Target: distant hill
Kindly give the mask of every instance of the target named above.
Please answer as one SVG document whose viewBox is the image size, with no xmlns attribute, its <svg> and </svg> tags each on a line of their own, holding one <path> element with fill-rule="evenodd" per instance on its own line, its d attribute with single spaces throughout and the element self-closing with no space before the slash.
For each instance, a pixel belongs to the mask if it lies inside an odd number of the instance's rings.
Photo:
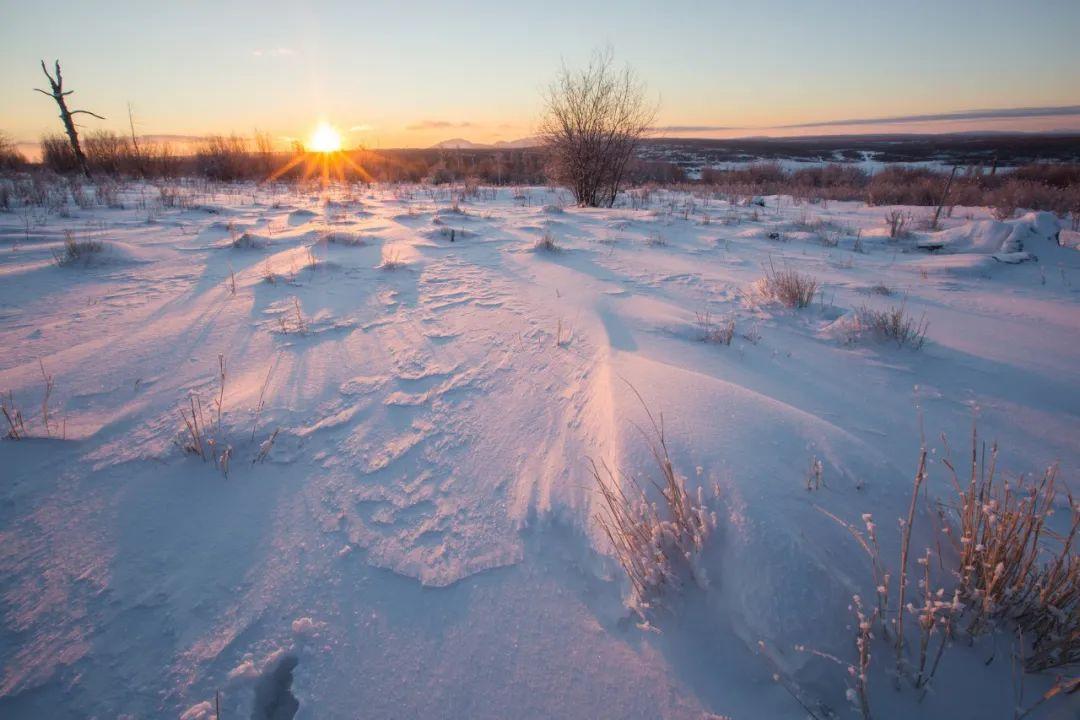
<svg viewBox="0 0 1080 720">
<path fill-rule="evenodd" d="M 482 143 L 476 143 L 463 138 L 454 138 L 443 141 L 432 146 L 433 149 L 510 149 L 537 147 L 540 143 L 539 139 L 535 137 L 527 137 L 509 141 L 500 141 L 488 144 Z"/>
</svg>

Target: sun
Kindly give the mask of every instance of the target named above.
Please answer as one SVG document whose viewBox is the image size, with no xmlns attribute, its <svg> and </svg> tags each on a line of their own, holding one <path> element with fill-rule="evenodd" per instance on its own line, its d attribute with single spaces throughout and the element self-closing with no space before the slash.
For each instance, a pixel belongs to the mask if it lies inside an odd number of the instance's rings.
<svg viewBox="0 0 1080 720">
<path fill-rule="evenodd" d="M 341 137 L 338 131 L 327 122 L 323 121 L 317 125 L 308 142 L 308 149 L 315 152 L 328 153 L 337 152 L 341 150 Z"/>
</svg>

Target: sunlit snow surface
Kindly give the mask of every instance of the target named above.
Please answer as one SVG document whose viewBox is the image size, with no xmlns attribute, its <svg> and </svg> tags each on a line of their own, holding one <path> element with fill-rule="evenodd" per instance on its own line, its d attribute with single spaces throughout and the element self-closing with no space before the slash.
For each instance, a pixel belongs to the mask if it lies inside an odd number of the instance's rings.
<svg viewBox="0 0 1080 720">
<path fill-rule="evenodd" d="M 299 718 L 392 717 L 805 717 L 757 650 L 761 639 L 804 692 L 849 718 L 846 669 L 792 649 L 800 643 L 851 661 L 850 595 L 871 593 L 869 563 L 848 535 L 814 506 L 850 520 L 874 513 L 886 556 L 896 553 L 895 519 L 906 512 L 921 426 L 934 450 L 929 496 L 950 499 L 940 434 L 962 455 L 977 411 L 980 436 L 1000 440 L 1006 469 L 1038 472 L 1055 460 L 1075 491 L 1080 447 L 1080 255 L 1066 223 L 1038 214 L 998 224 L 985 209 L 956 207 L 938 235 L 920 230 L 933 208 L 910 208 L 912 236 L 890 242 L 882 208 L 853 203 L 794 205 L 790 198 L 765 198 L 763 207 L 663 191 L 612 210 L 576 209 L 564 194 L 541 188 L 484 190 L 454 204 L 448 188 L 380 187 L 319 191 L 186 184 L 179 207 L 162 208 L 154 185 L 126 186 L 118 208 L 19 209 L 0 214 L 0 386 L 23 412 L 29 440 L 0 441 L 0 717 L 211 717 L 220 690 L 223 718 L 247 718 L 290 671 Z M 706 547 L 707 588 L 687 588 L 647 632 L 626 609 L 628 586 L 595 524 L 590 457 L 648 480 L 652 458 L 638 428 L 648 423 L 633 387 L 663 422 L 673 460 L 690 485 L 719 486 L 719 528 Z M 990 646 L 947 651 L 933 693 L 895 692 L 882 667 L 872 686 L 874 718 L 1010 717 L 1015 700 L 1007 649 L 988 666 Z M 219 354 L 227 365 L 218 437 L 233 448 L 228 475 L 181 449 L 189 396 L 211 406 L 220 394 Z M 929 321 L 928 341 L 918 352 L 847 331 L 854 308 L 899 305 Z M 770 265 L 816 275 L 823 288 L 811 307 L 797 312 L 768 301 L 755 285 Z M 737 322 L 731 346 L 700 342 L 696 314 Z M 57 266 L 65 234 L 105 243 L 88 261 Z M 53 378 L 49 434 L 42 421 L 43 370 Z M 935 538 L 929 512 L 916 521 L 915 548 Z M 808 493 L 805 475 L 821 460 L 825 487 Z M 533 249 L 546 234 L 561 250 Z M 1048 684 L 1028 678 L 1032 700 Z"/>
</svg>

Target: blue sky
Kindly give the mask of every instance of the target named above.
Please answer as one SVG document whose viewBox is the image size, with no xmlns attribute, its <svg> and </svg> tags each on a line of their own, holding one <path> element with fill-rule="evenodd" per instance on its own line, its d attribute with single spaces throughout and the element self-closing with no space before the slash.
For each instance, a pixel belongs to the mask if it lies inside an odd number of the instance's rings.
<svg viewBox="0 0 1080 720">
<path fill-rule="evenodd" d="M 983 109 L 1080 106 L 1080 1 L 1042 0 L 1031 2 L 783 0 L 768 2 L 504 2 L 196 2 L 0 0 L 0 130 L 22 141 L 59 127 L 48 99 L 29 90 L 43 82 L 37 60 L 60 57 L 76 104 L 107 116 L 108 122 L 86 121 L 85 126 L 125 129 L 127 102 L 133 103 L 142 132 L 158 134 L 250 133 L 255 127 L 281 137 L 302 137 L 322 118 L 347 132 L 347 142 L 381 146 L 426 145 L 455 135 L 483 142 L 530 135 L 540 106 L 539 93 L 563 62 L 583 64 L 595 48 L 610 45 L 619 61 L 631 63 L 661 100 L 660 126 L 721 129 L 678 132 L 683 135 L 737 135 L 908 130 L 1037 129 L 1080 128 L 1080 111 L 1033 117 L 983 118 L 833 126 L 821 124 L 850 119 L 920 116 Z"/>
</svg>

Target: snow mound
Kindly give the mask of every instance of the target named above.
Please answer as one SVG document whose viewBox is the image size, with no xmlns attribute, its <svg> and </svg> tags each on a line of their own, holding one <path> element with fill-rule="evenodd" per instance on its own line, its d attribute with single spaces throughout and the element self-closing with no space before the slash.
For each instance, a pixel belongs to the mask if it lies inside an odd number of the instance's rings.
<svg viewBox="0 0 1080 720">
<path fill-rule="evenodd" d="M 1080 250 L 1080 232 L 1071 230 L 1061 230 L 1058 237 L 1058 244 L 1062 247 L 1072 249 Z"/>
<path fill-rule="evenodd" d="M 1049 243 L 1057 244 L 1060 230 L 1058 220 L 1052 212 L 1030 212 L 1019 218 L 1005 221 L 989 220 L 979 220 L 929 235 L 917 241 L 916 245 L 920 248 L 933 251 L 940 250 L 950 253 L 964 253 L 987 254 L 1000 262 L 1013 263 L 1036 259 L 1031 251 Z"/>
</svg>

